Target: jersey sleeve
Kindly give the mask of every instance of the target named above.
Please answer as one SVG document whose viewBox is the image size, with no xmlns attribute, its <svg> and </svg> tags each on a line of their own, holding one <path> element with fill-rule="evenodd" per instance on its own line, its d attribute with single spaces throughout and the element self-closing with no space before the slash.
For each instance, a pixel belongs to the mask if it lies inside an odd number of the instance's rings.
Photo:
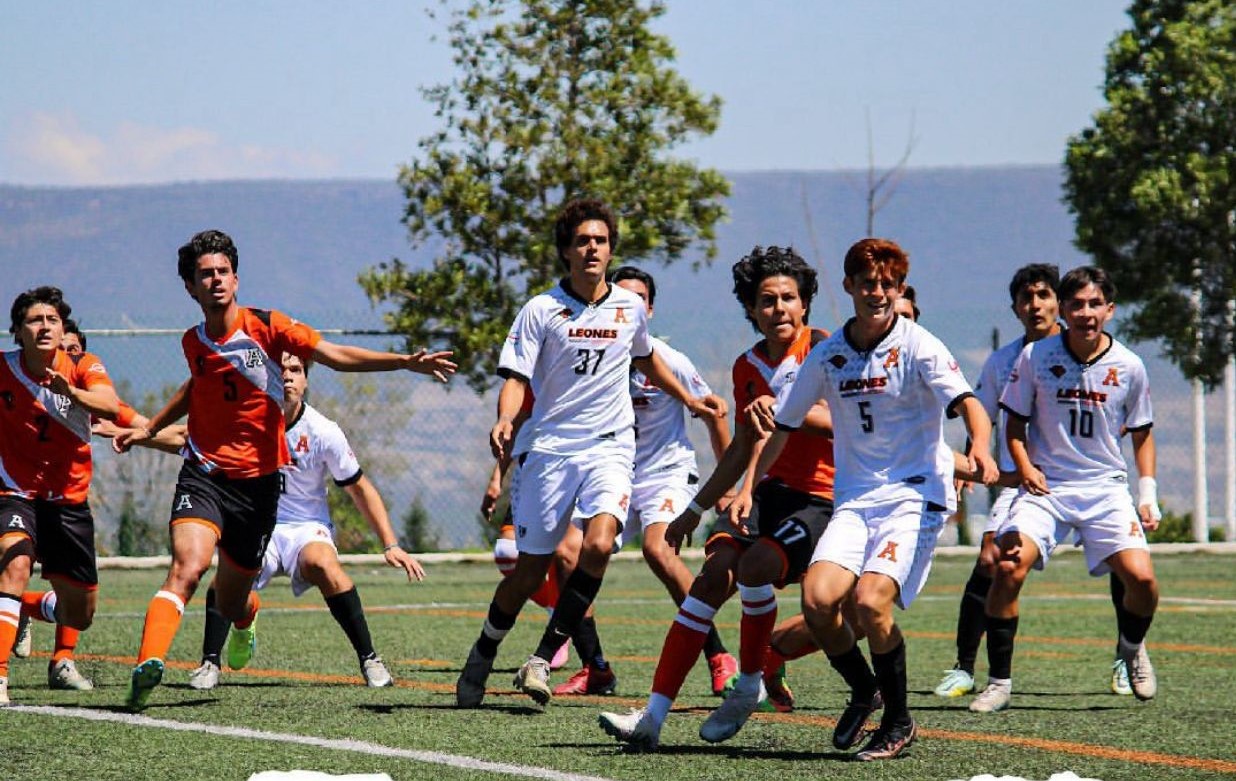
<svg viewBox="0 0 1236 781">
<path fill-rule="evenodd" d="M 518 313 L 500 353 L 498 371 L 500 376 L 507 377 L 514 375 L 531 380 L 541 346 L 544 323 L 534 299 L 523 306 Z"/>
<path fill-rule="evenodd" d="M 638 306 L 636 310 L 636 323 L 630 353 L 632 357 L 638 359 L 650 356 L 654 350 L 651 335 L 649 331 L 647 313 L 643 306 Z"/>
<path fill-rule="evenodd" d="M 1034 345 L 1027 345 L 1022 351 L 1015 363 L 1006 386 L 1000 398 L 1000 407 L 1023 420 L 1029 420 L 1033 408 L 1035 392 L 1032 360 Z"/>
<path fill-rule="evenodd" d="M 823 396 L 822 390 L 826 377 L 823 368 L 823 362 L 814 347 L 799 369 L 796 379 L 778 396 L 775 423 L 778 429 L 795 430 L 801 427 L 807 415 L 812 408 Z"/>
<path fill-rule="evenodd" d="M 361 477 L 361 467 L 343 432 L 337 425 L 330 425 L 323 433 L 323 460 L 336 484 L 342 486 L 350 485 Z"/>
<path fill-rule="evenodd" d="M 304 360 L 312 358 L 313 353 L 322 338 L 319 332 L 306 324 L 298 321 L 280 312 L 271 310 L 270 315 L 270 321 L 276 340 L 276 344 L 284 351 L 295 355 Z"/>
<path fill-rule="evenodd" d="M 672 348 L 662 350 L 662 358 L 665 359 L 674 375 L 678 380 L 691 395 L 698 397 L 706 396 L 712 393 L 710 386 L 705 382 L 692 362 L 686 355 Z"/>
<path fill-rule="evenodd" d="M 73 376 L 68 379 L 77 387 L 86 390 L 102 386 L 113 387 L 113 384 L 104 365 L 98 357 L 90 353 L 84 353 L 74 363 Z"/>
<path fill-rule="evenodd" d="M 999 402 L 999 392 L 997 371 L 999 362 L 998 353 L 993 353 L 985 362 L 982 368 L 977 382 L 974 387 L 974 394 L 981 404 L 993 423 L 998 422 Z"/>
<path fill-rule="evenodd" d="M 1131 365 L 1130 370 L 1129 391 L 1125 399 L 1125 426 L 1130 431 L 1146 429 L 1153 425 L 1153 416 L 1148 377 L 1144 364 L 1139 360 Z"/>
<path fill-rule="evenodd" d="M 948 349 L 938 338 L 924 331 L 921 335 L 915 357 L 915 364 L 920 375 L 931 389 L 939 402 L 952 413 L 952 407 L 958 400 L 974 394 L 956 360 Z"/>
</svg>

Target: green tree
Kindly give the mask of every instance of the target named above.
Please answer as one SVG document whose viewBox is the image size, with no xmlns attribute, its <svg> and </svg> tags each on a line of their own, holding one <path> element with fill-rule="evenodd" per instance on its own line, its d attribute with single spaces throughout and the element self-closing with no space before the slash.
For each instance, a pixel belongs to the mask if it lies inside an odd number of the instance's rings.
<svg viewBox="0 0 1236 781">
<path fill-rule="evenodd" d="M 621 217 L 621 255 L 669 263 L 679 259 L 692 244 L 701 242 L 707 259 L 715 255 L 715 225 L 723 216 L 729 183 L 717 172 L 668 155 L 675 145 L 715 131 L 720 111 L 720 98 L 699 95 L 669 66 L 676 54 L 669 40 L 650 31 L 650 23 L 665 12 L 664 3 L 623 0 L 474 0 L 450 14 L 447 28 L 458 75 L 451 82 L 422 89 L 444 126 L 420 141 L 417 159 L 401 169 L 399 179 L 408 200 L 404 219 L 413 246 L 433 245 L 438 253 L 430 269 L 413 269 L 396 259 L 365 271 L 359 281 L 373 302 L 393 300 L 399 308 L 386 316 L 391 329 L 406 336 L 409 349 L 430 343 L 450 345 L 462 375 L 478 393 L 490 385 L 505 332 L 524 298 L 549 286 L 561 272 L 550 232 L 557 210 L 565 200 L 583 195 L 604 199 Z"/>
<path fill-rule="evenodd" d="M 1077 219 L 1076 244 L 1113 275 L 1123 300 L 1139 303 L 1123 330 L 1134 340 L 1162 338 L 1168 356 L 1189 377 L 1212 387 L 1222 381 L 1223 368 L 1233 352 L 1233 329 L 1229 307 L 1236 296 L 1236 6 L 1228 0 L 1135 0 L 1129 10 L 1132 28 L 1120 33 L 1108 48 L 1104 95 L 1109 105 L 1094 116 L 1093 125 L 1069 140 L 1065 162 L 1065 200 Z"/>
</svg>

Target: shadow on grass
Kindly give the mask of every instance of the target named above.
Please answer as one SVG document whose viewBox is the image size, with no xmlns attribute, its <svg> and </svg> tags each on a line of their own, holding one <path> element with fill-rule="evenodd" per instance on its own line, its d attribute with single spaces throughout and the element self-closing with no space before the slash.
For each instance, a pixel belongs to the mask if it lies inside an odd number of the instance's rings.
<svg viewBox="0 0 1236 781">
<path fill-rule="evenodd" d="M 705 744 L 691 745 L 675 745 L 662 743 L 654 753 L 669 756 L 722 758 L 738 760 L 756 759 L 786 761 L 825 761 L 848 762 L 853 761 L 853 754 L 835 751 L 813 751 L 789 750 L 755 747 L 725 747 Z M 611 742 L 591 743 L 553 743 L 545 744 L 546 748 L 578 749 L 596 751 L 618 755 L 634 755 L 645 753 L 627 746 Z"/>
<path fill-rule="evenodd" d="M 490 713 L 524 716 L 535 715 L 539 716 L 544 714 L 543 710 L 534 706 L 526 705 L 509 705 L 487 704 L 477 708 L 462 708 L 450 703 L 405 703 L 385 704 L 366 703 L 354 705 L 357 709 L 385 715 L 391 714 L 401 711 L 438 711 L 481 714 Z"/>
</svg>

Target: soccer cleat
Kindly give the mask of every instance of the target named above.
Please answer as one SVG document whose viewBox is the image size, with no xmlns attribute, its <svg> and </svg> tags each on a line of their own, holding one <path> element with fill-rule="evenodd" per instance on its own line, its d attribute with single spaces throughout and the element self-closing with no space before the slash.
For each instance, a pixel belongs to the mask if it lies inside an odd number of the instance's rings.
<svg viewBox="0 0 1236 781">
<path fill-rule="evenodd" d="M 840 750 L 848 750 L 854 746 L 867 734 L 866 723 L 871 714 L 883 707 L 883 699 L 878 691 L 865 700 L 851 700 L 838 718 L 834 731 L 832 740 L 834 747 Z"/>
<path fill-rule="evenodd" d="M 553 696 L 590 695 L 611 695 L 615 692 L 617 679 L 611 667 L 600 670 L 591 665 L 587 665 L 567 680 L 553 689 Z"/>
<path fill-rule="evenodd" d="M 598 718 L 598 724 L 606 733 L 626 745 L 630 751 L 645 752 L 654 751 L 658 748 L 660 729 L 647 714 L 646 710 L 634 709 L 625 715 L 605 712 L 601 713 Z"/>
<path fill-rule="evenodd" d="M 227 650 L 227 662 L 230 669 L 235 670 L 240 670 L 247 666 L 256 652 L 256 616 L 250 626 L 244 629 L 233 627 L 229 638 Z"/>
<path fill-rule="evenodd" d="M 558 670 L 566 666 L 570 660 L 570 640 L 563 643 L 555 653 L 550 662 L 550 670 Z"/>
<path fill-rule="evenodd" d="M 31 623 L 29 617 L 23 615 L 19 620 L 16 638 L 12 650 L 12 656 L 19 658 L 28 658 L 32 652 L 32 642 Z"/>
<path fill-rule="evenodd" d="M 189 686 L 195 690 L 206 691 L 212 690 L 220 683 L 221 669 L 217 663 L 205 659 L 199 667 L 192 672 L 189 679 Z"/>
<path fill-rule="evenodd" d="M 10 705 L 10 700 L 8 696 L 8 681 L 7 677 L 0 677 L 0 707 L 2 707 Z"/>
<path fill-rule="evenodd" d="M 989 682 L 985 689 L 969 704 L 969 710 L 976 713 L 993 713 L 1005 710 L 1009 707 L 1011 699 L 1011 683 L 997 683 Z"/>
<path fill-rule="evenodd" d="M 972 674 L 958 667 L 946 671 L 944 677 L 934 691 L 937 696 L 948 698 L 957 698 L 973 692 L 975 688 L 975 683 Z"/>
<path fill-rule="evenodd" d="M 361 672 L 366 684 L 370 688 L 380 688 L 389 686 L 393 683 L 393 679 L 388 669 L 380 657 L 375 656 L 361 661 Z"/>
<path fill-rule="evenodd" d="M 900 755 L 914 742 L 917 732 L 916 724 L 910 719 L 907 723 L 899 724 L 886 728 L 882 725 L 874 734 L 866 746 L 853 757 L 858 761 L 871 761 L 891 759 Z"/>
<path fill-rule="evenodd" d="M 550 673 L 549 662 L 533 654 L 520 668 L 514 677 L 513 686 L 531 697 L 539 706 L 546 706 L 552 698 L 553 692 L 549 685 L 549 679 Z"/>
<path fill-rule="evenodd" d="M 65 658 L 49 666 L 48 673 L 48 684 L 50 689 L 61 690 L 90 691 L 94 689 L 92 682 L 80 673 L 72 659 Z"/>
<path fill-rule="evenodd" d="M 160 684 L 164 669 L 164 662 L 156 657 L 141 663 L 133 669 L 128 694 L 126 700 L 126 708 L 131 712 L 135 713 L 144 710 L 147 706 L 149 698 L 154 688 Z"/>
<path fill-rule="evenodd" d="M 1128 681 L 1134 695 L 1138 700 L 1145 701 L 1155 698 L 1157 691 L 1157 678 L 1144 643 L 1138 646 L 1136 653 L 1123 659 L 1128 671 Z"/>
<path fill-rule="evenodd" d="M 794 695 L 788 683 L 788 678 L 784 663 L 771 675 L 765 675 L 764 680 L 765 687 L 768 697 L 760 706 L 761 712 L 769 712 L 788 713 L 793 711 L 795 702 Z"/>
<path fill-rule="evenodd" d="M 734 657 L 726 652 L 721 652 L 707 659 L 713 694 L 717 696 L 726 696 L 728 683 L 738 672 L 738 664 Z"/>
<path fill-rule="evenodd" d="M 1130 685 L 1127 665 L 1123 659 L 1118 658 L 1113 661 L 1110 686 L 1112 692 L 1117 695 L 1132 695 L 1133 691 Z"/>
<path fill-rule="evenodd" d="M 462 708 L 478 708 L 484 699 L 486 682 L 492 668 L 494 659 L 482 656 L 474 643 L 471 649 L 456 684 L 456 706 Z"/>
<path fill-rule="evenodd" d="M 703 740 L 714 743 L 725 741 L 737 734 L 745 724 L 751 714 L 757 710 L 761 702 L 767 699 L 767 693 L 761 678 L 756 691 L 744 692 L 736 687 L 729 695 L 708 717 L 700 727 L 699 734 Z"/>
</svg>

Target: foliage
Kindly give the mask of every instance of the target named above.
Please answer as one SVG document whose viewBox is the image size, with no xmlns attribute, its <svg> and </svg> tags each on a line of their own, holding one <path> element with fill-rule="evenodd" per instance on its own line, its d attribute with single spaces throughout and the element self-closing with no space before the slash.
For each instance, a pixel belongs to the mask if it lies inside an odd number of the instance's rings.
<svg viewBox="0 0 1236 781">
<path fill-rule="evenodd" d="M 116 533 L 116 556 L 146 556 L 167 553 L 167 535 L 162 529 L 157 527 L 139 513 L 131 491 L 127 491 L 123 498 Z"/>
<path fill-rule="evenodd" d="M 432 520 L 419 495 L 413 500 L 403 518 L 403 526 L 402 544 L 409 552 L 420 553 L 440 549 L 440 541 L 432 526 Z"/>
<path fill-rule="evenodd" d="M 346 492 L 331 482 L 328 485 L 327 501 L 331 519 L 335 529 L 335 538 L 336 546 L 341 553 L 373 553 L 382 551 L 380 543 L 367 522 Z"/>
<path fill-rule="evenodd" d="M 1123 299 L 1140 304 L 1123 328 L 1135 340 L 1163 338 L 1168 357 L 1187 375 L 1212 387 L 1221 381 L 1224 366 L 1233 353 L 1231 302 L 1236 299 L 1236 6 L 1228 0 L 1135 0 L 1129 9 L 1132 27 L 1118 35 L 1108 49 L 1104 95 L 1109 105 L 1094 116 L 1093 125 L 1069 140 L 1065 162 L 1065 200 L 1077 219 L 1077 245 L 1113 275 Z M 1200 305 L 1190 300 L 1194 290 L 1200 292 Z"/>
<path fill-rule="evenodd" d="M 1164 511 L 1158 527 L 1152 532 L 1147 533 L 1147 541 L 1151 543 L 1161 543 L 1194 542 L 1192 527 L 1192 513 L 1178 515 L 1170 511 Z M 1208 541 L 1213 542 L 1223 541 L 1223 529 L 1213 527 L 1209 529 Z"/>
<path fill-rule="evenodd" d="M 431 343 L 449 346 L 460 365 L 460 374 L 478 394 L 491 384 L 501 343 L 522 299 L 551 285 L 560 272 L 551 232 L 561 202 L 584 195 L 604 199 L 621 216 L 619 249 L 624 257 L 676 262 L 693 243 L 701 242 L 707 259 L 715 255 L 715 224 L 725 215 L 720 199 L 728 194 L 729 184 L 718 172 L 667 156 L 668 151 L 692 137 L 711 134 L 718 124 L 720 98 L 700 96 L 669 65 L 676 55 L 668 39 L 652 32 L 649 24 L 665 12 L 664 3 L 632 0 L 473 0 L 450 14 L 447 30 L 459 75 L 448 83 L 422 89 L 444 126 L 420 141 L 418 157 L 401 169 L 399 181 L 408 200 L 404 220 L 414 247 L 432 243 L 438 254 L 430 269 L 413 269 L 396 259 L 365 271 L 359 281 L 372 301 L 394 301 L 398 309 L 386 316 L 390 328 L 406 336 L 408 350 Z"/>
</svg>

